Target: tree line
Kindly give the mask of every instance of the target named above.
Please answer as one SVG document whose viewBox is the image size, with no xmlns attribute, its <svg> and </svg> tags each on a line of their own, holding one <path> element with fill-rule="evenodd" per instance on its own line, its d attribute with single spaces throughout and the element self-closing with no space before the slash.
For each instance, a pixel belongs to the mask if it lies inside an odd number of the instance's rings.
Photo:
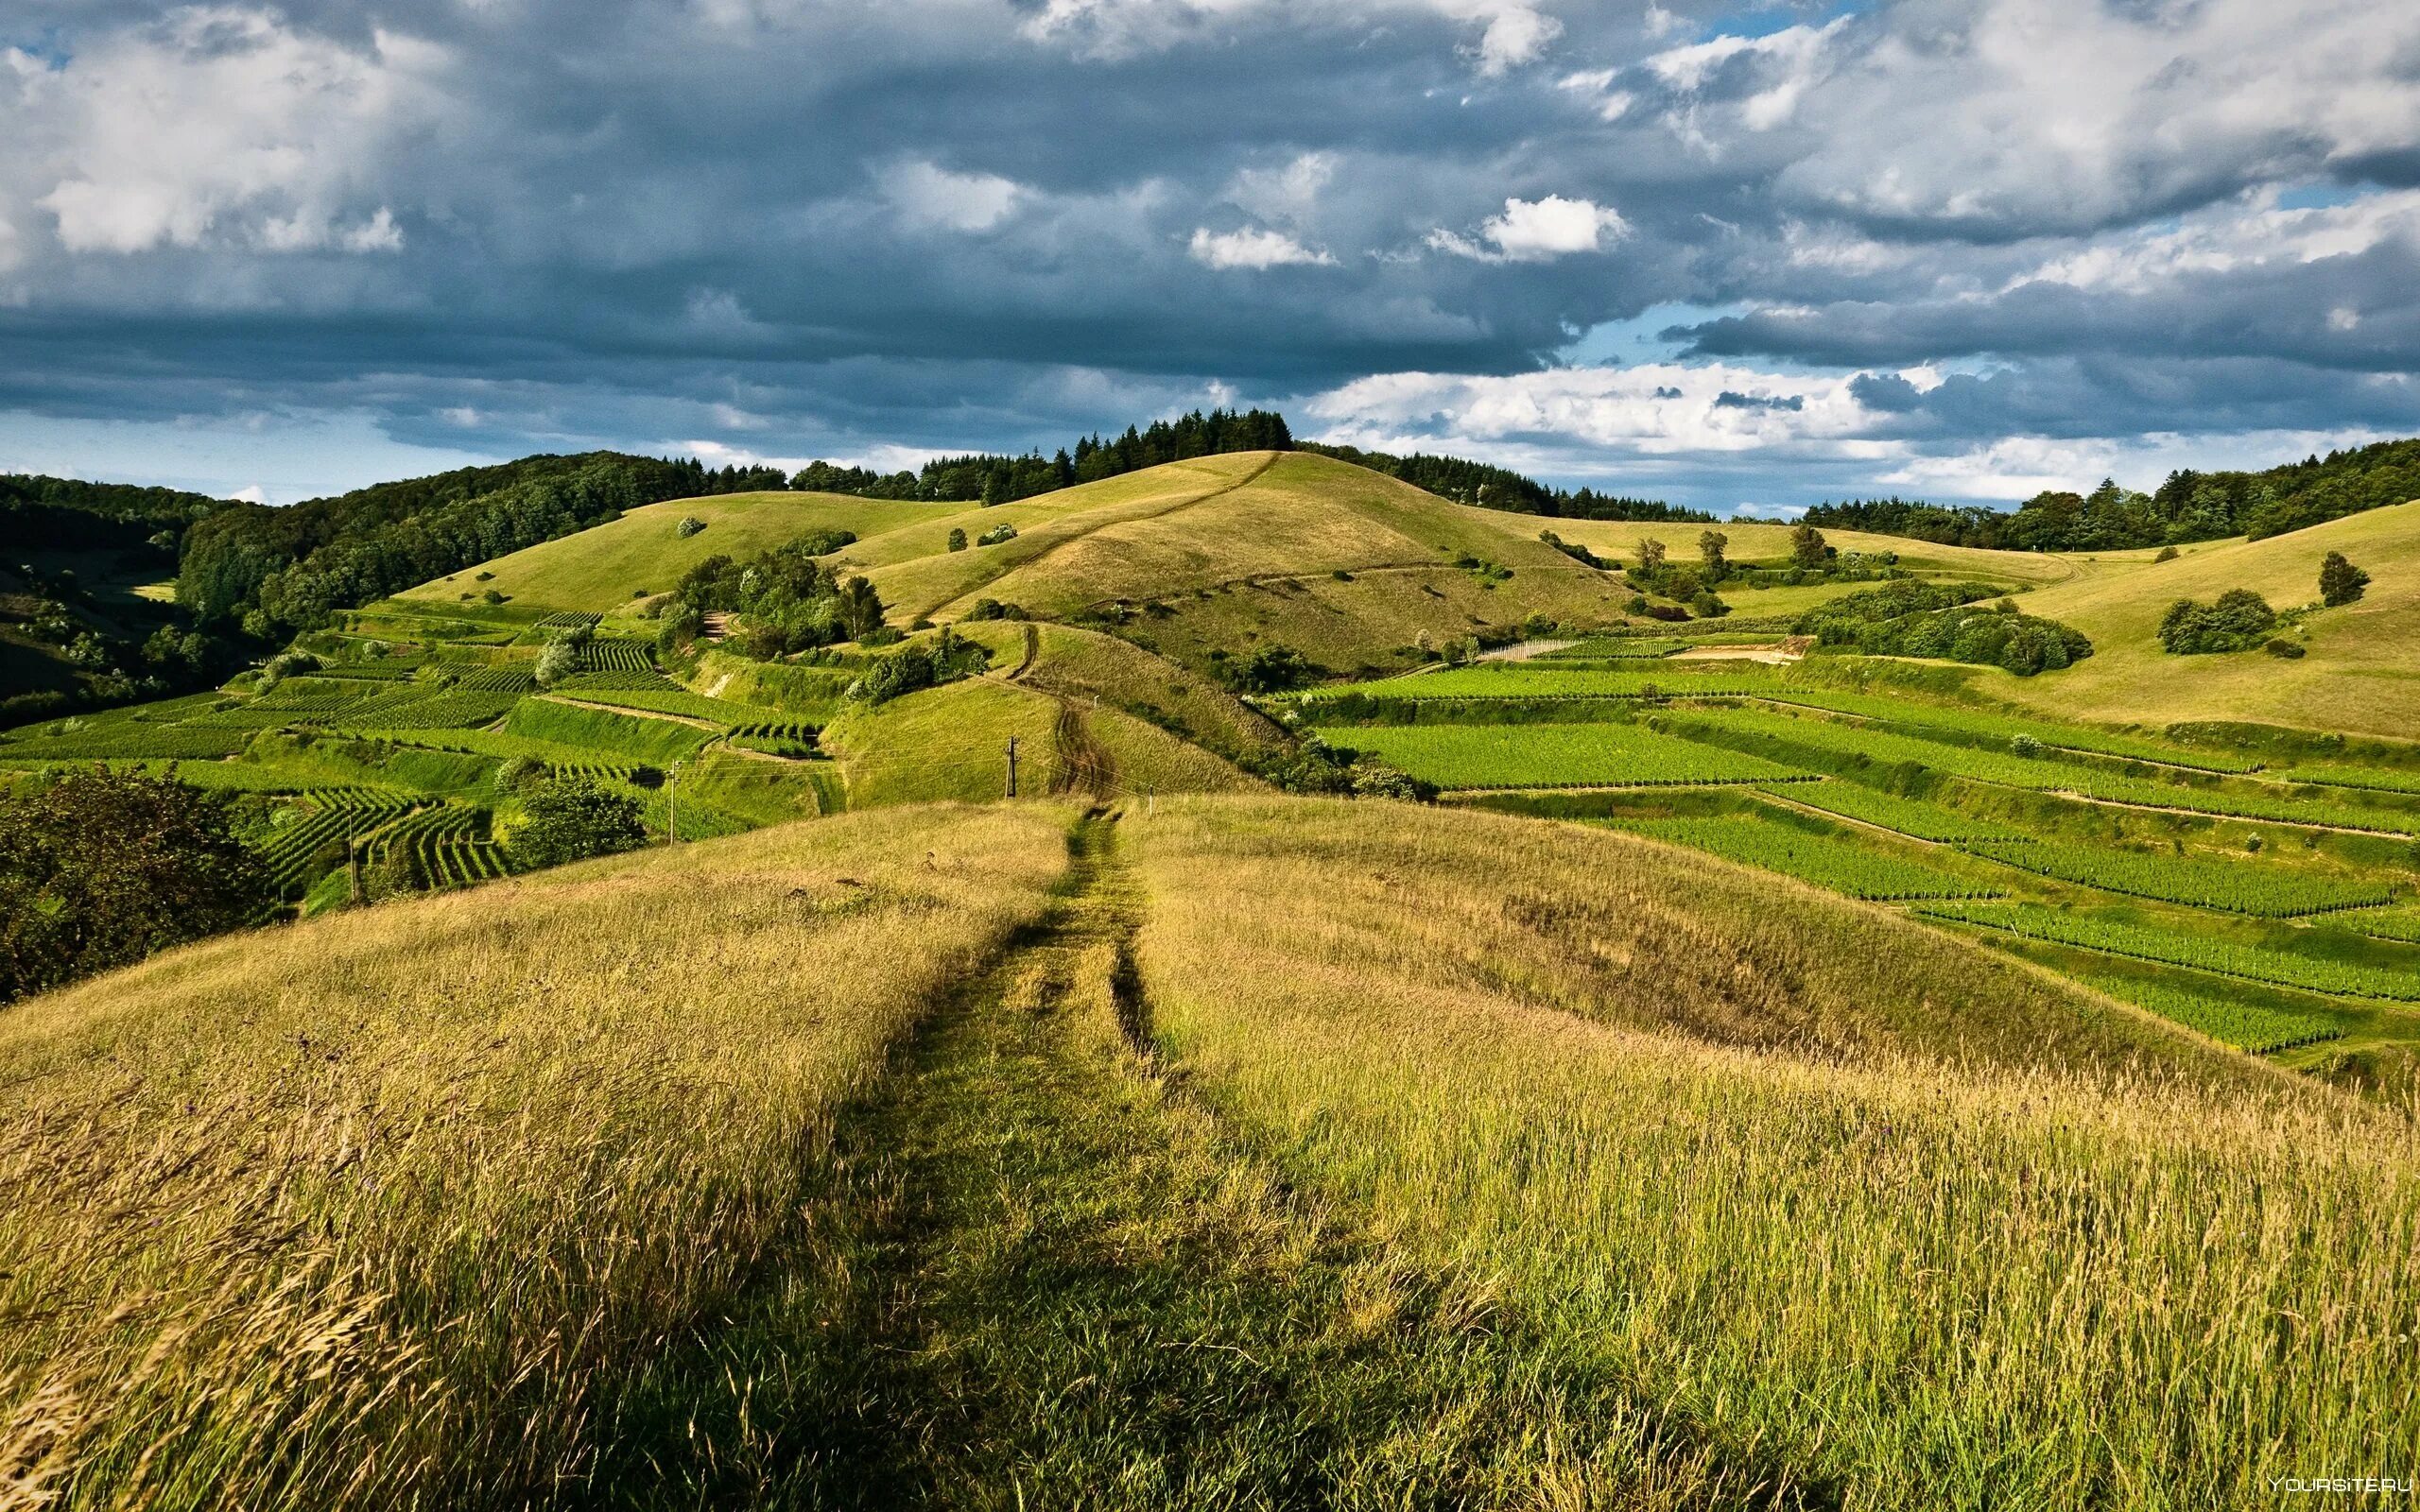
<svg viewBox="0 0 2420 1512">
<path fill-rule="evenodd" d="M 1685 523 L 1713 523 L 1714 515 L 1652 500 L 1598 493 L 1587 487 L 1575 490 L 1552 489 L 1511 469 L 1458 457 L 1422 454 L 1401 456 L 1345 446 L 1305 442 L 1295 449 L 1345 461 L 1395 477 L 1439 496 L 1477 507 L 1574 519 Z"/>
<path fill-rule="evenodd" d="M 887 473 L 817 460 L 797 472 L 788 483 L 795 490 L 908 501 L 1007 503 L 1178 460 L 1245 451 L 1286 451 L 1296 446 L 1283 415 L 1269 411 L 1215 409 L 1134 427 L 1115 438 L 1084 437 L 1046 459 L 1037 449 L 1021 455 L 976 454 L 933 458 L 917 471 Z"/>
<path fill-rule="evenodd" d="M 1983 507 L 1949 507 L 1893 497 L 1820 505 L 1804 516 L 1813 525 L 1904 536 L 1939 543 L 1996 549 L 2060 551 L 2117 550 L 2176 544 L 2244 535 L 2256 540 L 2420 497 L 2420 438 L 2377 443 L 2255 472 L 2174 471 L 2157 490 L 2145 494 L 2105 479 L 2089 494 L 2046 490 L 2009 512 Z"/>
</svg>

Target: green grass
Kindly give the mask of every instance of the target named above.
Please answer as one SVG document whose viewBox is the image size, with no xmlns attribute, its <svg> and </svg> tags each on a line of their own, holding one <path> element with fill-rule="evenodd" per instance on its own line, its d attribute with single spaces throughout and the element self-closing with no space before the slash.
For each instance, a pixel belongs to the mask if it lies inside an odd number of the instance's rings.
<svg viewBox="0 0 2420 1512">
<path fill-rule="evenodd" d="M 657 765 L 685 757 L 711 737 L 713 731 L 673 719 L 643 717 L 574 705 L 550 698 L 527 698 L 516 703 L 500 730 L 509 735 L 631 758 Z"/>
<path fill-rule="evenodd" d="M 1788 781 L 1802 774 L 1769 761 L 1685 742 L 1629 724 L 1360 727 L 1320 730 L 1321 736 L 1334 745 L 1372 753 L 1414 776 L 1445 788 L 1688 785 Z"/>
<path fill-rule="evenodd" d="M 2394 897 L 2394 887 L 2385 881 L 2336 877 L 2240 857 L 2165 853 L 2044 839 L 2017 842 L 1967 841 L 1970 852 L 2035 873 L 2108 891 L 2256 917 L 2281 919 L 2384 904 Z"/>
<path fill-rule="evenodd" d="M 1920 910 L 1931 917 L 2111 954 L 2336 996 L 2420 1003 L 2420 972 L 2250 946 L 2210 935 L 2132 924 L 2031 904 L 1988 905 L 1938 903 Z"/>
<path fill-rule="evenodd" d="M 1546 699 L 1746 696 L 1775 692 L 1782 686 L 1762 666 L 1745 670 L 1701 670 L 1685 667 L 1653 671 L 1567 668 L 1541 662 L 1527 663 L 1479 663 L 1371 682 L 1336 685 L 1310 690 L 1302 696 L 1314 706 L 1326 699 L 1355 695 L 1388 701 L 1470 699 Z"/>
<path fill-rule="evenodd" d="M 1744 709 L 1696 710 L 1668 716 L 1668 728 L 1691 738 L 1714 740 L 1733 748 L 1770 752 L 1781 760 L 1810 764 L 1849 775 L 1893 766 L 1908 766 L 2031 791 L 2064 794 L 2105 802 L 2183 810 L 2210 815 L 2395 833 L 2420 833 L 2420 812 L 2402 812 L 2321 799 L 2302 799 L 2243 780 L 2168 781 L 2123 775 L 2091 764 L 2059 759 L 2054 751 L 2029 758 L 1949 742 L 1929 740 L 1871 725 Z"/>
<path fill-rule="evenodd" d="M 2297 1048 L 2342 1037 L 2342 1029 L 2333 1018 L 2318 1012 L 2298 1012 L 2264 1006 L 2130 977 L 2092 976 L 2084 978 L 2088 985 L 2248 1053 L 2264 1054 Z"/>
<path fill-rule="evenodd" d="M 1775 791 L 1790 801 L 1925 840 L 1946 843 L 2021 840 L 2028 837 L 2012 826 L 1971 816 L 1942 804 L 1884 792 L 1851 782 L 1826 781 L 1818 783 L 1795 784 Z"/>
<path fill-rule="evenodd" d="M 1887 855 L 1851 840 L 1815 833 L 1789 821 L 1753 815 L 1609 822 L 1630 832 L 1703 850 L 1749 866 L 1774 871 L 1858 899 L 1884 901 L 1998 897 L 2004 890 L 1933 868 Z"/>
<path fill-rule="evenodd" d="M 711 555 L 725 555 L 741 561 L 810 533 L 843 527 L 863 538 L 964 510 L 968 506 L 874 501 L 822 494 L 772 492 L 668 501 L 631 510 L 615 521 L 544 542 L 405 592 L 389 602 L 398 608 L 441 613 L 463 610 L 460 595 L 497 591 L 510 597 L 513 608 L 609 614 L 628 609 L 642 593 L 668 593 L 687 570 Z M 707 522 L 707 529 L 683 539 L 675 529 L 681 520 L 691 515 Z"/>
</svg>

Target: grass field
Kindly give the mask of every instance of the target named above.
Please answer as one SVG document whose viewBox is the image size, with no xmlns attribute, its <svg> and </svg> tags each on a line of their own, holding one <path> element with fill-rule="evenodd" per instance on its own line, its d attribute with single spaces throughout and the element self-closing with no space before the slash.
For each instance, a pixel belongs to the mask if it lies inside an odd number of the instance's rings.
<svg viewBox="0 0 2420 1512">
<path fill-rule="evenodd" d="M 964 512 L 970 506 L 858 499 L 840 495 L 775 492 L 733 494 L 660 503 L 631 510 L 616 520 L 523 550 L 397 594 L 395 604 L 443 612 L 493 590 L 519 610 L 614 613 L 648 594 L 668 592 L 689 568 L 716 554 L 744 560 L 817 530 L 848 529 L 864 541 L 928 520 Z M 707 528 L 684 538 L 675 528 L 684 517 L 702 520 Z"/>
<path fill-rule="evenodd" d="M 2049 679 L 1990 679 L 1993 694 L 2057 713 L 2129 722 L 2255 721 L 2346 733 L 2408 738 L 2420 727 L 2420 670 L 2411 658 L 2420 642 L 2420 502 L 2369 511 L 2258 541 L 2216 542 L 2134 574 L 2049 587 L 2025 599 L 2027 611 L 2069 623 L 2094 639 L 2096 655 Z M 2374 584 L 2356 605 L 2318 612 L 2308 621 L 2307 657 L 2290 662 L 2253 652 L 2173 659 L 2161 650 L 2154 636 L 2160 617 L 2178 597 L 2209 601 L 2229 588 L 2249 587 L 2280 610 L 2316 603 L 2318 562 L 2330 550 L 2341 550 L 2373 575 Z"/>
<path fill-rule="evenodd" d="M 1780 764 L 1666 736 L 1637 726 L 1612 724 L 1575 725 L 1352 727 L 1319 730 L 1332 745 L 1370 752 L 1418 778 L 1446 788 L 1589 786 L 1655 786 L 1768 782 L 1802 775 Z"/>
</svg>

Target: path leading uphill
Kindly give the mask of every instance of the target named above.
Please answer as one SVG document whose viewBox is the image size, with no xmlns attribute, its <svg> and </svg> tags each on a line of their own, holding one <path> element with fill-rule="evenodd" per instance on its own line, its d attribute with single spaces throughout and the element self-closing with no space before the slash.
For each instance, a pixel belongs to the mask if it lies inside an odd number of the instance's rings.
<svg viewBox="0 0 2420 1512">
<path fill-rule="evenodd" d="M 846 1277 L 849 1299 L 837 1309 L 804 1281 L 767 1293 L 791 1307 L 767 1327 L 739 1322 L 717 1369 L 786 1383 L 740 1408 L 744 1421 L 677 1440 L 646 1491 L 689 1501 L 784 1505 L 1212 1508 L 1270 1506 L 1592 1504 L 1634 1475 L 1687 1493 L 1659 1504 L 1768 1505 L 1760 1477 L 1716 1471 L 1711 1452 L 1651 1428 L 1618 1386 L 1546 1351 L 1480 1291 L 1412 1270 L 1287 1186 L 1182 1084 L 1159 1074 L 1132 954 L 1144 906 L 1115 845 L 1121 819 L 1097 811 L 1074 831 L 1064 894 L 1045 925 L 907 1047 L 876 1096 L 838 1126 L 838 1187 L 818 1209 L 870 1217 L 818 1243 L 820 1275 Z M 1567 1435 L 1572 1471 L 1604 1483 L 1558 1498 L 1537 1484 L 1543 1435 Z M 736 1438 L 752 1452 L 735 1459 L 700 1447 Z"/>
</svg>

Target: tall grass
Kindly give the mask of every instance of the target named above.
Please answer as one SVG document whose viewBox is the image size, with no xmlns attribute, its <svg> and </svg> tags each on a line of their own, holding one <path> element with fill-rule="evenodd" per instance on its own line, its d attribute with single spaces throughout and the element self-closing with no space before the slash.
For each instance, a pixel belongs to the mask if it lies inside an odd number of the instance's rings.
<svg viewBox="0 0 2420 1512">
<path fill-rule="evenodd" d="M 1414 1254 L 1499 1277 L 1509 1298 L 1559 1331 L 1564 1349 L 1619 1372 L 1662 1413 L 1789 1466 L 1792 1478 L 1860 1507 L 2214 1507 L 2266 1503 L 2269 1475 L 2400 1473 L 2420 1426 L 2409 1383 L 2420 1363 L 2420 1156 L 2410 1123 L 2215 1051 L 2158 1050 L 2166 1037 L 2100 999 L 2051 988 L 1962 946 L 1840 902 L 1744 894 L 1720 870 L 1626 840 L 1488 816 L 1327 805 L 1186 804 L 1135 833 L 1151 905 L 1138 957 L 1157 1031 L 1174 1064 L 1306 1187 L 1350 1197 L 1395 1227 Z M 2129 1061 L 2111 1043 L 2140 1032 L 2143 1053 Z"/>
<path fill-rule="evenodd" d="M 853 817 L 609 862 L 192 948 L 9 1011 L 0 1027 L 0 1503 L 158 1507 L 516 1506 L 596 1494 L 600 1466 L 642 1460 L 651 1436 L 682 1434 L 654 1379 L 747 1294 L 769 1257 L 806 1243 L 805 1201 L 834 1113 L 928 1005 L 1038 917 L 1065 860 L 1063 814 L 1031 809 Z M 689 1404 L 708 1421 L 745 1421 L 751 1380 L 719 1382 L 742 1405 Z"/>
</svg>

